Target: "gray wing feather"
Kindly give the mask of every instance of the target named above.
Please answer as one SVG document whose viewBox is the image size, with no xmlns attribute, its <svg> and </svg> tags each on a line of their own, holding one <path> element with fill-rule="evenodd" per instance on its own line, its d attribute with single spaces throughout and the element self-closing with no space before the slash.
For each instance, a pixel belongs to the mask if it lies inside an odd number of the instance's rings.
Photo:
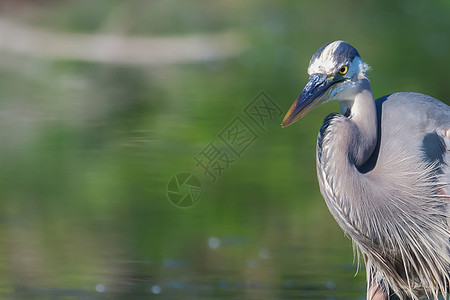
<svg viewBox="0 0 450 300">
<path fill-rule="evenodd" d="M 418 93 L 407 92 L 405 93 L 396 93 L 382 97 L 376 100 L 377 109 L 383 128 L 390 129 L 381 132 L 384 139 L 391 142 L 384 146 L 384 153 L 388 153 L 401 145 L 408 145 L 422 151 L 421 156 L 429 163 L 437 162 L 438 172 L 442 174 L 441 178 L 445 191 L 445 195 L 450 195 L 450 106 L 430 96 Z M 450 228 L 450 196 L 442 198 L 446 201 L 448 216 L 448 223 Z"/>
<path fill-rule="evenodd" d="M 390 142 L 382 146 L 381 150 L 388 154 L 390 150 L 396 150 L 405 146 L 422 152 L 418 154 L 430 163 L 437 161 L 441 166 L 443 173 L 449 173 L 447 162 L 450 161 L 450 142 L 448 137 L 445 133 L 450 127 L 450 107 L 434 98 L 423 94 L 415 93 L 395 93 L 376 100 L 378 114 L 382 124 L 381 131 L 381 139 Z"/>
</svg>

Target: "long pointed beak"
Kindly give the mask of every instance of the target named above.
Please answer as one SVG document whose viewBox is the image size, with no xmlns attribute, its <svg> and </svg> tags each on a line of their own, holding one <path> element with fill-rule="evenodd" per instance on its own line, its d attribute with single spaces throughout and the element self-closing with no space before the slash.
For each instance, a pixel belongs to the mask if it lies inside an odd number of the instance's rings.
<svg viewBox="0 0 450 300">
<path fill-rule="evenodd" d="M 288 126 L 292 124 L 301 118 L 305 115 L 315 107 L 319 105 L 322 101 L 329 88 L 335 83 L 333 76 L 327 76 L 323 74 L 311 74 L 309 81 L 301 93 L 292 105 L 289 110 L 285 116 L 281 125 L 283 128 Z"/>
</svg>

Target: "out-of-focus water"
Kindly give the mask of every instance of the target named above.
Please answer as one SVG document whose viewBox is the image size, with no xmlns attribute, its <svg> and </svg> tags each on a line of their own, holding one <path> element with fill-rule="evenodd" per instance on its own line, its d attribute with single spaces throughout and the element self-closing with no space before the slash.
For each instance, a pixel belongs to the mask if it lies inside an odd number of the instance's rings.
<svg viewBox="0 0 450 300">
<path fill-rule="evenodd" d="M 0 54 L 0 299 L 365 299 L 364 267 L 356 274 L 351 244 L 331 216 L 319 192 L 315 168 L 315 142 L 323 117 L 339 108 L 336 103 L 325 104 L 288 129 L 279 128 L 283 116 L 307 81 L 306 68 L 311 55 L 324 43 L 343 38 L 353 44 L 373 69 L 369 76 L 376 97 L 395 91 L 415 91 L 429 94 L 448 103 L 450 65 L 444 63 L 448 50 L 449 6 L 445 1 L 422 4 L 417 1 L 335 2 L 282 1 L 275 4 L 264 1 L 189 1 L 154 1 L 148 4 L 117 1 L 27 1 L 3 1 L 0 5 L 1 37 Z M 116 36 L 140 38 L 125 40 L 111 38 Z"/>
</svg>

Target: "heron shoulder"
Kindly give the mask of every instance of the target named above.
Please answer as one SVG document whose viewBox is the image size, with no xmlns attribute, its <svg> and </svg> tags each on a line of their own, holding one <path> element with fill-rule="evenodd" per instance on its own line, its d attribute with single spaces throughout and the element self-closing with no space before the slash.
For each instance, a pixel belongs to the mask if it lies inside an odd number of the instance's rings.
<svg viewBox="0 0 450 300">
<path fill-rule="evenodd" d="M 450 128 L 450 107 L 444 103 L 430 96 L 423 94 L 411 92 L 398 92 L 381 97 L 376 100 L 376 105 L 379 119 L 382 120 L 382 125 L 392 126 L 396 124 L 403 124 L 407 126 L 417 126 L 425 131 L 430 132 L 440 128 Z"/>
</svg>

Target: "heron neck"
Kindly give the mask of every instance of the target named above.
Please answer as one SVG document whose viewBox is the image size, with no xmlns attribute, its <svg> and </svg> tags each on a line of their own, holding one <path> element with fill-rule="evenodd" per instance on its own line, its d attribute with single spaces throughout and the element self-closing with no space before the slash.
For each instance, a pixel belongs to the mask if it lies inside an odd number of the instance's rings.
<svg viewBox="0 0 450 300">
<path fill-rule="evenodd" d="M 354 186 L 361 188 L 367 185 L 367 178 L 361 173 L 362 166 L 369 160 L 377 145 L 377 135 L 378 129 L 376 108 L 370 86 L 367 80 L 359 85 L 354 97 L 347 105 L 345 114 L 338 114 L 334 113 L 327 116 L 319 132 L 317 147 L 317 169 L 321 192 L 325 199 L 330 210 L 341 227 L 352 236 L 359 234 L 354 233 L 356 226 L 351 220 L 360 220 L 359 214 L 367 210 L 361 206 L 371 204 L 354 193 L 356 189 L 349 189 L 345 187 Z M 346 202 L 345 199 L 360 199 L 357 203 Z"/>
<path fill-rule="evenodd" d="M 343 112 L 356 127 L 353 133 L 353 142 L 349 148 L 349 157 L 354 160 L 355 165 L 359 167 L 365 163 L 371 156 L 376 146 L 378 137 L 377 120 L 377 114 L 374 99 L 369 82 L 366 78 L 362 78 L 355 86 L 354 99 L 350 99 L 347 103 L 341 104 L 341 112 L 344 108 L 346 112 Z"/>
</svg>

